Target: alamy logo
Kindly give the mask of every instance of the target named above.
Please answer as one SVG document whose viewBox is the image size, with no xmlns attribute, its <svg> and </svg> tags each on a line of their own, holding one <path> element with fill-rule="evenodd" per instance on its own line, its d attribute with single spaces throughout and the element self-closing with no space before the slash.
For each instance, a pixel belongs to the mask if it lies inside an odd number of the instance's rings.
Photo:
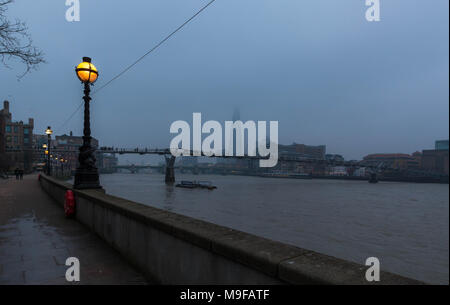
<svg viewBox="0 0 450 305">
<path fill-rule="evenodd" d="M 257 152 L 262 159 L 259 160 L 259 167 L 274 167 L 278 161 L 278 121 L 270 121 L 270 135 L 267 139 L 267 126 L 266 121 L 248 121 L 244 123 L 241 121 L 225 121 L 225 127 L 224 138 L 225 150 L 222 149 L 223 141 L 223 129 L 221 124 L 217 121 L 208 121 L 202 124 L 201 113 L 193 113 L 192 138 L 192 151 L 191 148 L 191 126 L 185 121 L 176 121 L 171 124 L 170 129 L 170 133 L 174 134 L 178 133 L 170 143 L 170 150 L 173 156 L 218 156 L 216 157 L 225 156 L 232 157 L 249 156 L 253 157 L 257 156 Z M 245 131 L 247 131 L 247 151 L 245 154 Z M 203 134 L 209 135 L 202 141 Z"/>
<path fill-rule="evenodd" d="M 65 277 L 68 282 L 75 282 L 73 281 L 79 282 L 80 280 L 80 263 L 78 258 L 74 257 L 68 257 L 65 263 L 66 266 L 70 266 L 66 271 Z"/>
<path fill-rule="evenodd" d="M 365 17 L 368 22 L 372 22 L 374 21 L 379 22 L 380 20 L 380 0 L 365 0 L 365 2 L 366 6 L 370 6 L 369 7 L 366 11 Z"/>
<path fill-rule="evenodd" d="M 376 281 L 376 282 L 380 281 L 380 262 L 378 258 L 374 257 L 368 257 L 365 262 L 366 266 L 370 266 L 367 270 L 365 276 L 367 281 L 369 282 Z"/>
<path fill-rule="evenodd" d="M 65 5 L 70 7 L 66 10 L 65 18 L 66 17 L 67 22 L 72 22 L 76 21 L 76 22 L 80 21 L 80 1 L 78 0 L 66 0 Z"/>
</svg>

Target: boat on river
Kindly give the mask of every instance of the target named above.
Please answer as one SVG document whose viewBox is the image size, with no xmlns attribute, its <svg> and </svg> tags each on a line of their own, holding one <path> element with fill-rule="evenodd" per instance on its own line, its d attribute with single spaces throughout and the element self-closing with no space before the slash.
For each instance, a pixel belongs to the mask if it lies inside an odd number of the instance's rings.
<svg viewBox="0 0 450 305">
<path fill-rule="evenodd" d="M 176 187 L 187 188 L 193 189 L 196 188 L 200 188 L 212 190 L 217 188 L 216 186 L 212 185 L 212 182 L 208 181 L 181 181 L 181 183 L 177 184 L 176 183 Z"/>
</svg>

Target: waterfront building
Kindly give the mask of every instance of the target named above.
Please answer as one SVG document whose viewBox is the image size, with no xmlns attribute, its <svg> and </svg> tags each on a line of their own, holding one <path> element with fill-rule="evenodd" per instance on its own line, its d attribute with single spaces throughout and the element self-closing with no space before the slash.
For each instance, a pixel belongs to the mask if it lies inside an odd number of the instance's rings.
<svg viewBox="0 0 450 305">
<path fill-rule="evenodd" d="M 435 150 L 447 150 L 448 152 L 449 148 L 449 141 L 448 139 L 446 140 L 439 140 L 435 141 Z"/>
<path fill-rule="evenodd" d="M 352 174 L 352 176 L 361 177 L 365 177 L 367 174 L 368 173 L 365 167 L 361 167 L 359 168 L 355 168 Z"/>
<path fill-rule="evenodd" d="M 417 151 L 413 153 L 412 156 L 417 162 L 418 163 L 418 167 L 421 168 L 422 166 L 422 153 L 419 151 Z"/>
<path fill-rule="evenodd" d="M 328 175 L 333 176 L 348 176 L 347 168 L 344 166 L 332 166 L 334 167 L 329 167 L 329 170 Z"/>
<path fill-rule="evenodd" d="M 302 144 L 294 143 L 290 145 L 278 145 L 279 155 L 279 161 L 277 165 L 271 170 L 281 170 L 282 172 L 293 173 L 304 173 L 316 175 L 324 175 L 326 170 L 324 164 L 316 163 L 306 163 L 301 161 L 314 159 L 319 160 L 325 160 L 326 147 L 325 145 L 313 146 Z M 300 162 L 292 162 L 296 160 Z"/>
<path fill-rule="evenodd" d="M 118 159 L 115 155 L 116 154 L 109 154 L 103 153 L 105 154 L 98 154 L 97 161 L 98 167 L 101 173 L 113 173 L 117 171 Z"/>
<path fill-rule="evenodd" d="M 378 167 L 376 166 L 398 169 L 404 169 L 402 170 L 411 169 L 418 169 L 420 165 L 419 161 L 413 156 L 408 154 L 394 153 L 387 153 L 383 154 L 371 154 L 364 157 L 361 163 L 362 165 L 369 166 Z"/>
<path fill-rule="evenodd" d="M 289 145 L 279 145 L 278 148 L 279 152 L 279 156 L 283 156 L 288 158 L 309 159 L 313 159 L 324 160 L 326 152 L 326 145 L 313 146 L 302 144 L 298 144 L 294 142 L 293 144 Z"/>
<path fill-rule="evenodd" d="M 422 169 L 428 171 L 445 175 L 449 175 L 449 150 L 438 150 L 423 150 L 422 155 Z"/>
<path fill-rule="evenodd" d="M 0 110 L 0 126 L 1 130 L 0 135 L 0 152 L 2 156 L 0 161 L 4 170 L 13 170 L 16 168 L 22 169 L 26 172 L 30 172 L 33 168 L 33 140 L 32 136 L 33 134 L 34 122 L 33 118 L 28 118 L 28 123 L 24 123 L 23 121 L 12 121 L 12 114 L 10 111 L 10 105 L 9 101 L 4 101 L 2 110 Z"/>
</svg>

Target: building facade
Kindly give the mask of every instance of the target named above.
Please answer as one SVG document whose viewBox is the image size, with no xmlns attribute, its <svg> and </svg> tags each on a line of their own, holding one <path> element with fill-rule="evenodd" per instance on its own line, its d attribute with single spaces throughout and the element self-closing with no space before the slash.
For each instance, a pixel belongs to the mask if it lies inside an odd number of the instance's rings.
<svg viewBox="0 0 450 305">
<path fill-rule="evenodd" d="M 6 171 L 9 166 L 9 160 L 6 154 L 6 138 L 5 134 L 6 130 L 5 125 L 6 127 L 6 122 L 4 114 L 4 108 L 0 110 L 0 172 L 5 171 Z M 8 107 L 9 109 L 9 104 Z"/>
<path fill-rule="evenodd" d="M 448 152 L 449 148 L 449 140 L 438 140 L 436 141 L 435 142 L 435 150 L 447 150 Z"/>
<path fill-rule="evenodd" d="M 2 161 L 4 170 L 13 170 L 17 168 L 24 170 L 25 172 L 29 172 L 33 170 L 33 136 L 34 120 L 30 117 L 27 124 L 22 121 L 16 122 L 12 120 L 12 114 L 10 111 L 10 104 L 8 101 L 4 101 L 2 110 L 0 110 L 0 127 L 1 129 L 0 152 L 2 152 Z"/>
<path fill-rule="evenodd" d="M 362 165 L 376 167 L 380 166 L 381 167 L 386 167 L 396 169 L 400 169 L 404 170 L 409 169 L 416 169 L 420 168 L 420 163 L 415 156 L 407 154 L 395 153 L 388 154 L 371 154 L 364 157 L 361 163 Z"/>
<path fill-rule="evenodd" d="M 326 146 L 324 145 L 314 146 L 294 143 L 290 145 L 279 145 L 278 148 L 280 156 L 291 157 L 303 158 L 323 160 L 325 159 L 326 151 Z"/>
<path fill-rule="evenodd" d="M 64 166 L 66 170 L 74 171 L 78 166 L 78 156 L 80 147 L 83 145 L 83 137 L 79 136 L 74 136 L 71 131 L 69 135 L 65 134 L 60 136 L 56 136 L 55 139 L 51 141 L 50 150 L 53 159 L 56 160 L 62 158 L 65 160 Z M 98 140 L 94 138 L 91 138 L 91 145 L 94 149 L 98 149 Z M 99 158 L 96 154 L 97 160 L 97 167 L 99 162 Z"/>
<path fill-rule="evenodd" d="M 311 162 L 312 163 L 304 162 L 300 161 L 315 159 L 316 160 L 325 160 L 326 152 L 326 146 L 324 145 L 314 146 L 294 143 L 290 145 L 278 145 L 279 155 L 279 161 L 277 166 L 269 170 L 278 170 L 282 172 L 293 173 L 300 173 L 318 175 L 324 175 L 326 171 L 326 167 L 324 164 Z M 300 162 L 295 162 L 297 160 Z"/>
<path fill-rule="evenodd" d="M 42 170 L 46 167 L 47 157 L 45 153 L 46 149 L 42 146 L 47 145 L 48 138 L 47 135 L 45 135 L 33 134 L 33 167 L 38 170 Z"/>
<path fill-rule="evenodd" d="M 445 150 L 422 150 L 422 159 L 421 161 L 422 165 L 422 169 L 435 173 L 445 175 L 449 175 L 449 149 Z"/>
<path fill-rule="evenodd" d="M 116 154 L 99 154 L 101 153 L 97 154 L 97 163 L 100 173 L 112 173 L 117 172 L 118 158 L 114 155 Z"/>
</svg>

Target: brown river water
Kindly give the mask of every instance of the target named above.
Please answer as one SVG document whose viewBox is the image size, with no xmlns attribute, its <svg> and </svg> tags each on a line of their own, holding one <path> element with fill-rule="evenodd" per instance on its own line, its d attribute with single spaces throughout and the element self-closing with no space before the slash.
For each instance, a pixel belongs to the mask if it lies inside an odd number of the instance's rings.
<svg viewBox="0 0 450 305">
<path fill-rule="evenodd" d="M 186 180 L 208 180 L 218 187 L 214 190 L 178 188 L 164 185 L 164 175 L 116 173 L 101 176 L 101 182 L 107 193 L 145 204 L 218 224 L 318 252 L 363 264 L 368 257 L 378 257 L 382 269 L 429 283 L 449 284 L 449 184 L 421 184 L 394 182 L 381 182 L 377 184 L 370 184 L 365 181 L 327 180 L 316 179 L 308 180 L 233 176 L 176 174 L 177 181 Z"/>
</svg>

